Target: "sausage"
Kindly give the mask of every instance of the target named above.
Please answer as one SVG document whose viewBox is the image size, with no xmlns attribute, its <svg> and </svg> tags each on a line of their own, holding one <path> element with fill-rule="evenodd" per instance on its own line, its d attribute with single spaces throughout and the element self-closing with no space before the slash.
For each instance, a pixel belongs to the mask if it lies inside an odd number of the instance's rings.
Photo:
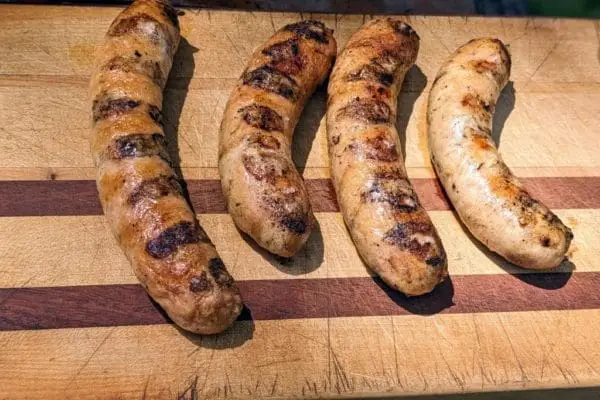
<svg viewBox="0 0 600 400">
<path fill-rule="evenodd" d="M 136 0 L 114 20 L 97 55 L 96 66 L 91 79 L 90 92 L 92 98 L 93 130 L 91 143 L 92 153 L 97 169 L 97 187 L 104 212 L 111 229 L 133 268 L 134 273 L 150 295 L 181 328 L 201 334 L 217 333 L 231 325 L 241 311 L 242 303 L 239 292 L 212 243 L 198 222 L 185 196 L 179 178 L 174 171 L 164 135 L 162 115 L 162 94 L 180 38 L 177 13 L 166 0 Z"/>
<path fill-rule="evenodd" d="M 326 127 L 332 179 L 341 211 L 357 250 L 367 266 L 376 272 L 388 285 L 410 296 L 428 293 L 447 276 L 447 259 L 443 246 L 427 213 L 423 208 L 408 178 L 400 148 L 398 133 L 395 125 L 398 94 L 405 75 L 416 60 L 419 47 L 419 36 L 409 25 L 393 19 L 374 19 L 355 32 L 336 62 L 329 83 Z"/>
<path fill-rule="evenodd" d="M 431 158 L 436 172 L 460 218 L 474 236 L 490 249 L 513 263 L 525 268 L 543 269 L 556 267 L 564 258 L 573 237 L 571 230 L 562 223 L 559 218 L 540 202 L 532 197 L 504 163 L 491 136 L 492 120 L 497 100 L 509 78 L 511 66 L 510 54 L 499 39 L 483 38 L 472 40 L 458 49 L 441 68 L 433 84 L 428 101 L 427 117 L 429 129 L 428 135 Z"/>
<path fill-rule="evenodd" d="M 222 186 L 229 212 L 238 228 L 249 235 L 262 247 L 279 256 L 290 257 L 305 243 L 310 233 L 314 218 L 305 185 L 292 160 L 291 153 L 292 134 L 303 107 L 318 85 L 326 79 L 336 53 L 336 43 L 331 31 L 320 21 L 301 21 L 283 27 L 255 52 L 232 92 L 223 115 L 219 139 L 219 168 Z"/>
</svg>

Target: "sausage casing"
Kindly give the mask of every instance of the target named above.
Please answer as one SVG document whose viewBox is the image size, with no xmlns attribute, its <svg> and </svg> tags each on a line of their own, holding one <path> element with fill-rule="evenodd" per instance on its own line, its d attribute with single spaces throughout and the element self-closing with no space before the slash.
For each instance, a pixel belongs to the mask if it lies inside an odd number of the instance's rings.
<svg viewBox="0 0 600 400">
<path fill-rule="evenodd" d="M 562 223 L 559 218 L 540 202 L 532 197 L 504 163 L 491 136 L 492 120 L 497 100 L 510 75 L 511 60 L 509 52 L 500 40 L 487 38 L 472 40 L 458 49 L 441 68 L 431 89 L 428 105 L 429 145 L 434 168 L 460 218 L 475 237 L 490 249 L 513 263 L 526 268 L 541 269 L 556 267 L 564 258 L 573 236 L 571 230 Z"/>
<path fill-rule="evenodd" d="M 328 91 L 327 130 L 329 154 L 332 178 L 343 217 L 359 253 L 368 267 L 374 270 L 390 286 L 408 295 L 420 295 L 431 291 L 447 274 L 447 258 L 441 242 L 427 213 L 423 208 L 407 176 L 400 148 L 398 133 L 395 126 L 398 93 L 405 75 L 416 60 L 419 47 L 419 37 L 411 27 L 399 21 L 387 18 L 371 20 L 354 34 L 337 60 L 331 76 Z"/>
<path fill-rule="evenodd" d="M 255 52 L 230 97 L 225 110 L 220 130 L 219 155 L 219 168 L 221 181 L 229 212 L 238 228 L 249 235 L 262 247 L 275 254 L 286 257 L 292 256 L 307 241 L 314 219 L 305 185 L 292 160 L 291 153 L 292 134 L 303 107 L 318 85 L 326 79 L 336 53 L 336 44 L 331 31 L 318 21 L 301 21 L 279 29 L 265 44 Z"/>
<path fill-rule="evenodd" d="M 219 332 L 230 326 L 243 308 L 239 292 L 208 237 L 197 221 L 184 193 L 167 151 L 162 119 L 162 94 L 180 38 L 177 14 L 168 2 L 157 0 L 136 0 L 114 20 L 97 55 L 96 67 L 91 79 L 90 91 L 93 102 L 92 154 L 97 168 L 97 187 L 105 215 L 111 228 L 140 282 L 151 296 L 180 327 L 193 332 L 207 334 Z"/>
</svg>

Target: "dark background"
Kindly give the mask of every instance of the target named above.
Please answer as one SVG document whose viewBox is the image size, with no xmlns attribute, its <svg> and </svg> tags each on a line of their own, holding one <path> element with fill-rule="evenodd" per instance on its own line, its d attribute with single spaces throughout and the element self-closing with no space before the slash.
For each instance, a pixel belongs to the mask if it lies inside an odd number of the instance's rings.
<svg viewBox="0 0 600 400">
<path fill-rule="evenodd" d="M 440 15 L 492 15 L 525 16 L 533 15 L 544 16 L 569 17 L 600 18 L 600 0 L 172 0 L 177 7 L 187 7 L 238 9 L 257 11 L 271 11 L 335 13 L 380 14 L 417 14 Z M 90 1 L 74 0 L 0 0 L 0 3 L 59 4 L 84 5 L 104 5 L 127 4 L 128 0 L 95 0 Z"/>
</svg>

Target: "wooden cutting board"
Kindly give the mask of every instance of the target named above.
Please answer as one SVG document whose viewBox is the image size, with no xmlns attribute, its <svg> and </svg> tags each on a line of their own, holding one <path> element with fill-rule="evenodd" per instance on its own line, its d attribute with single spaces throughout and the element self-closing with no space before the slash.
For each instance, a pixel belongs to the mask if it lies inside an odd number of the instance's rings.
<svg viewBox="0 0 600 400">
<path fill-rule="evenodd" d="M 362 264 L 343 225 L 328 178 L 326 143 L 321 119 L 325 111 L 325 90 L 314 95 L 296 131 L 293 154 L 307 181 L 319 224 L 305 248 L 292 260 L 284 262 L 266 254 L 240 235 L 227 215 L 217 179 L 217 130 L 228 95 L 254 48 L 264 42 L 274 30 L 301 17 L 297 14 L 186 10 L 181 19 L 183 37 L 165 97 L 166 128 L 201 221 L 243 291 L 247 309 L 227 333 L 210 337 L 189 336 L 170 324 L 139 287 L 126 260 L 110 234 L 97 201 L 88 141 L 90 108 L 86 93 L 94 52 L 118 9 L 110 8 L 1 5 L 0 10 L 0 290 L 0 399 L 181 398 L 345 397 L 503 391 L 595 386 L 600 384 L 600 114 L 599 20 L 402 17 L 418 31 L 422 45 L 416 67 L 409 72 L 399 100 L 398 120 L 409 173 L 445 244 L 452 277 L 430 295 L 412 300 L 387 290 Z M 424 123 L 425 104 L 430 85 L 443 59 L 460 44 L 483 34 L 498 37 L 510 45 L 513 58 L 512 81 L 499 99 L 494 127 L 504 159 L 532 192 L 554 209 L 576 234 L 569 259 L 555 272 L 525 273 L 486 251 L 461 227 L 436 181 L 429 162 Z M 333 29 L 340 48 L 369 15 L 303 15 L 321 19 Z"/>
</svg>

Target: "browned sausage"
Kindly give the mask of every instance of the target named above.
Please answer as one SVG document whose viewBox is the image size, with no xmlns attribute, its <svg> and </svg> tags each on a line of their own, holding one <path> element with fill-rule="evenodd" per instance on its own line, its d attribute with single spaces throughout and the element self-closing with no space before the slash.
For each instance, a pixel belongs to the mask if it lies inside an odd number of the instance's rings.
<svg viewBox="0 0 600 400">
<path fill-rule="evenodd" d="M 200 226 L 184 196 L 167 150 L 162 123 L 162 93 L 180 37 L 176 12 L 168 2 L 159 0 L 137 0 L 117 17 L 109 28 L 104 45 L 98 50 L 96 68 L 91 79 L 91 95 L 93 99 L 93 120 L 92 153 L 98 169 L 97 185 L 103 209 L 110 226 L 142 285 L 180 327 L 193 332 L 207 334 L 219 332 L 230 326 L 243 308 L 238 290 L 205 232 Z"/>
<path fill-rule="evenodd" d="M 354 33 L 334 66 L 328 90 L 327 130 L 332 177 L 341 211 L 359 253 L 367 265 L 383 278 L 386 283 L 408 295 L 420 295 L 431 291 L 447 274 L 447 258 L 435 228 L 408 179 L 401 153 L 398 134 L 395 125 L 398 93 L 406 73 L 416 60 L 419 47 L 419 37 L 411 27 L 399 21 L 387 18 L 370 21 Z"/>
<path fill-rule="evenodd" d="M 229 212 L 238 228 L 252 237 L 260 246 L 277 255 L 290 257 L 307 241 L 314 219 L 305 184 L 292 162 L 291 147 L 293 131 L 306 102 L 320 83 L 324 81 L 332 65 L 336 52 L 336 44 L 331 31 L 318 21 L 302 21 L 285 26 L 274 34 L 252 57 L 231 95 L 224 114 L 220 131 L 219 158 L 219 168 L 223 190 L 226 198 Z"/>
</svg>

